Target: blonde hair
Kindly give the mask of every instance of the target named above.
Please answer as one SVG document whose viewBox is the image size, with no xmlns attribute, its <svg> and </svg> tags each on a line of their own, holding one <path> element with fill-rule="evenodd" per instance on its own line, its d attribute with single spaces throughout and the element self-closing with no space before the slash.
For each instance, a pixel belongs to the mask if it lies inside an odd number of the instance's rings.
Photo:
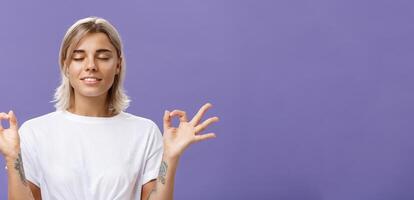
<svg viewBox="0 0 414 200">
<path fill-rule="evenodd" d="M 89 33 L 102 33 L 106 34 L 110 41 L 117 51 L 118 56 L 121 61 L 119 74 L 115 75 L 114 83 L 109 90 L 107 99 L 109 104 L 108 110 L 113 113 L 118 113 L 125 110 L 129 105 L 130 101 L 123 87 L 123 83 L 125 75 L 125 61 L 122 48 L 122 44 L 120 36 L 117 30 L 107 20 L 97 17 L 86 17 L 88 18 L 81 19 L 74 23 L 67 31 L 62 41 L 59 56 L 59 61 L 61 76 L 61 84 L 56 89 L 54 96 L 55 108 L 58 110 L 66 110 L 73 104 L 74 90 L 70 84 L 69 79 L 67 76 L 67 69 L 74 50 L 82 38 Z"/>
</svg>

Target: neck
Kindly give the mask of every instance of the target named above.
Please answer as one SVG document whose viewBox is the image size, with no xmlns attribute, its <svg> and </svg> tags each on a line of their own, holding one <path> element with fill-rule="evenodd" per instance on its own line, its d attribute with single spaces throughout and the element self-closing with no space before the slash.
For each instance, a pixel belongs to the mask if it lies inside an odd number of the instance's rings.
<svg viewBox="0 0 414 200">
<path fill-rule="evenodd" d="M 74 94 L 72 104 L 68 110 L 70 112 L 78 115 L 94 117 L 109 117 L 114 115 L 110 112 L 108 108 L 107 96 L 107 92 L 106 94 L 99 96 L 93 97 L 83 96 L 79 94 Z"/>
</svg>

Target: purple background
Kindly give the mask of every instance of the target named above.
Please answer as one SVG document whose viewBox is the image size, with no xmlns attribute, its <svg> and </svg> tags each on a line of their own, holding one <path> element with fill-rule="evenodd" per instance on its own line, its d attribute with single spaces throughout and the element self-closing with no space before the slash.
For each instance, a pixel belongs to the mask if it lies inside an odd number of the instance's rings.
<svg viewBox="0 0 414 200">
<path fill-rule="evenodd" d="M 181 200 L 244 199 L 325 200 L 403 200 L 414 199 L 414 157 L 414 122 L 414 68 L 413 64 L 414 44 L 414 5 L 413 1 L 357 0 L 334 1 L 330 0 L 261 0 L 257 1 L 237 0 L 177 0 L 173 1 L 73 1 L 25 2 L 17 1 L 0 3 L 0 111 L 14 109 L 21 122 L 54 110 L 50 100 L 59 81 L 58 50 L 65 31 L 77 19 L 93 15 L 104 17 L 118 28 L 125 44 L 127 67 L 126 89 L 133 100 L 128 112 L 152 119 L 160 126 L 164 109 L 181 108 L 193 114 L 207 100 L 215 105 L 206 116 L 218 115 L 222 120 L 210 128 L 218 138 L 191 146 L 182 157 L 176 177 L 175 198 Z M 7 179 L 4 170 L 0 170 L 0 199 L 6 199 Z"/>
</svg>

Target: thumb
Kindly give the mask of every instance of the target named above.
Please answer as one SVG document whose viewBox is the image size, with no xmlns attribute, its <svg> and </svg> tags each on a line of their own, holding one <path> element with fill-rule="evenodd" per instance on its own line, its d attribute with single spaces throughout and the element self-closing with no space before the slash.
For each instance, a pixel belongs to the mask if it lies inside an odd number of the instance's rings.
<svg viewBox="0 0 414 200">
<path fill-rule="evenodd" d="M 171 113 L 167 110 L 166 109 L 163 117 L 163 127 L 164 131 L 171 127 L 172 126 L 171 123 L 171 118 L 169 114 Z"/>
<path fill-rule="evenodd" d="M 8 114 L 9 116 L 9 118 L 10 128 L 13 129 L 17 130 L 18 128 L 18 124 L 17 119 L 13 111 L 10 110 Z"/>
</svg>

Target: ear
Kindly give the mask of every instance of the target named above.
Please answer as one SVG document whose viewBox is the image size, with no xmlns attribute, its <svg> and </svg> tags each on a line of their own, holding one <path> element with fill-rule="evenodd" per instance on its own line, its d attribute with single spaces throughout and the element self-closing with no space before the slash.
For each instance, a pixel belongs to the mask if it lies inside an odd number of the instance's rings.
<svg viewBox="0 0 414 200">
<path fill-rule="evenodd" d="M 114 75 L 119 75 L 120 73 L 120 68 L 121 68 L 119 64 L 116 66 L 116 74 Z"/>
<path fill-rule="evenodd" d="M 122 57 L 119 57 L 118 63 L 116 69 L 116 74 L 119 74 L 121 69 Z"/>
</svg>

